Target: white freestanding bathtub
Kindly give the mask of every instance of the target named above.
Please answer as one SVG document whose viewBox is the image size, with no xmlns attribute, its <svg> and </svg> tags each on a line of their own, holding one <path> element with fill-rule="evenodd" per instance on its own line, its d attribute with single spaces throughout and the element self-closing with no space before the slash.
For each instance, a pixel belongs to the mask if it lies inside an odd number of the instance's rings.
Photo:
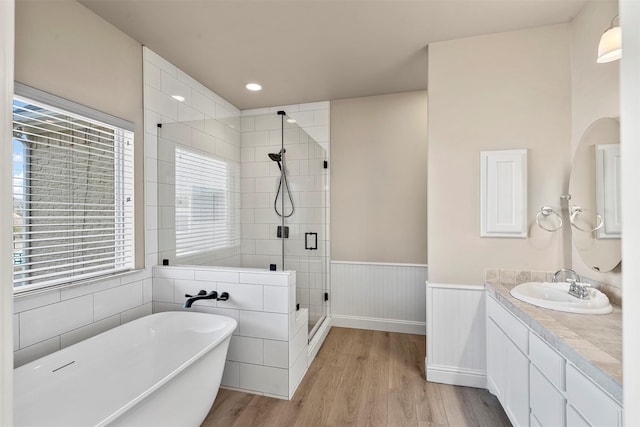
<svg viewBox="0 0 640 427">
<path fill-rule="evenodd" d="M 209 411 L 219 388 L 231 335 L 237 324 L 236 320 L 223 316 L 191 312 L 165 312 L 150 315 L 120 326 L 18 368 L 14 372 L 14 410 L 15 426 L 141 426 L 199 426 Z"/>
</svg>

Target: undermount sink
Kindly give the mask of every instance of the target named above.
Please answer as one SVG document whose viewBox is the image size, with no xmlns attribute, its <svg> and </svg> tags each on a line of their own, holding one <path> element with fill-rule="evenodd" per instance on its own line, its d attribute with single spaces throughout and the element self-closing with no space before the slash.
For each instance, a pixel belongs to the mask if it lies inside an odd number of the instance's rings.
<svg viewBox="0 0 640 427">
<path fill-rule="evenodd" d="M 610 303 L 607 296 L 598 290 L 593 288 L 588 289 L 590 299 L 581 299 L 573 296 L 568 293 L 570 284 L 566 282 L 551 283 L 547 282 L 529 282 L 518 285 L 511 290 L 511 295 L 519 300 L 544 308 L 566 312 L 584 314 L 607 314 L 612 312 L 613 308 Z"/>
</svg>

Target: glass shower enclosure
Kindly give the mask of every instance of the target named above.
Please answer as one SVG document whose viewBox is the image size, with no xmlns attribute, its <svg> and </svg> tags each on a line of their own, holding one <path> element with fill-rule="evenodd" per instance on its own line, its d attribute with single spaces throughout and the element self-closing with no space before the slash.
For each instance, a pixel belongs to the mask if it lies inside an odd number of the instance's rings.
<svg viewBox="0 0 640 427">
<path fill-rule="evenodd" d="M 317 142 L 284 111 L 271 114 L 164 123 L 158 127 L 158 198 L 159 210 L 158 227 L 159 263 L 168 262 L 172 265 L 202 265 L 296 271 L 296 291 L 298 307 L 309 309 L 310 338 L 327 314 L 328 237 L 328 190 L 327 149 Z"/>
</svg>

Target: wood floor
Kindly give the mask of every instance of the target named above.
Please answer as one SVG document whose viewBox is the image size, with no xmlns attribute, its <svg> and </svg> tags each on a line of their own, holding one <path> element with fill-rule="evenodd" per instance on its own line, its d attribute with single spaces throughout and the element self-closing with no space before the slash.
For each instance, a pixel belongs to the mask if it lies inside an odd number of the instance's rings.
<svg viewBox="0 0 640 427">
<path fill-rule="evenodd" d="M 511 426 L 496 398 L 485 390 L 431 383 L 424 380 L 425 336 L 351 329 L 333 327 L 330 333 L 291 401 L 287 401 L 239 392 L 221 389 L 209 414 L 202 427 L 227 426 L 272 426 L 276 427 L 299 426 L 403 426 L 486 426 L 490 427 Z"/>
</svg>

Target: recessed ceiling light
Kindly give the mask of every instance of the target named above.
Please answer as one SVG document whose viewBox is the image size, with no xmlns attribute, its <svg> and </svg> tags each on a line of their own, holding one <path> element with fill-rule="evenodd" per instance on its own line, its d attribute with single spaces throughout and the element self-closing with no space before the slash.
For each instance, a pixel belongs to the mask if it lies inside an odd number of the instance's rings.
<svg viewBox="0 0 640 427">
<path fill-rule="evenodd" d="M 178 95 L 172 95 L 172 99 L 173 98 L 178 101 L 181 102 L 182 102 L 186 99 L 182 96 Z"/>
<path fill-rule="evenodd" d="M 247 90 L 254 91 L 259 91 L 263 88 L 262 87 L 260 84 L 256 83 L 249 83 L 245 86 Z"/>
</svg>

